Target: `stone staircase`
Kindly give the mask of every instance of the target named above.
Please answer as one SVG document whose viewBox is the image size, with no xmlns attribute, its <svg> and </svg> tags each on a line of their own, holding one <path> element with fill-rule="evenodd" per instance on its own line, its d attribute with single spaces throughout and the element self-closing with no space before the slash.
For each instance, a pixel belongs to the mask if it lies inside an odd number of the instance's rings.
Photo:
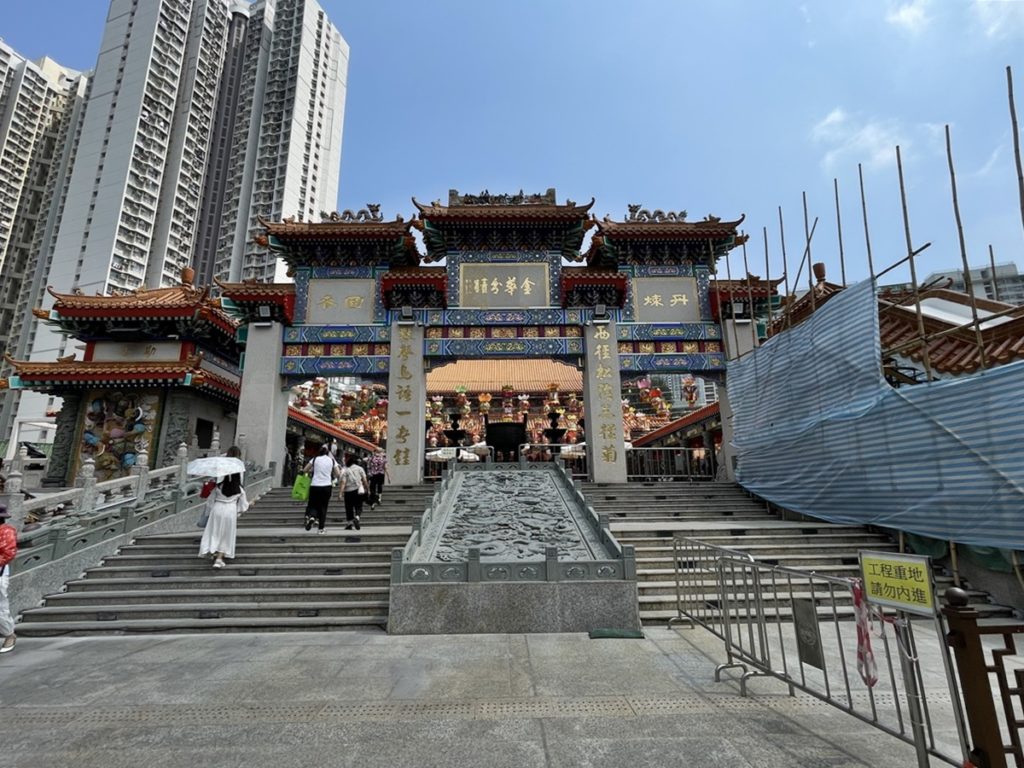
<svg viewBox="0 0 1024 768">
<path fill-rule="evenodd" d="M 432 485 L 386 487 L 383 503 L 374 510 L 364 509 L 361 531 L 344 531 L 344 506 L 336 497 L 330 504 L 326 535 L 302 529 L 304 503 L 291 501 L 288 489 L 276 489 L 263 496 L 240 520 L 236 556 L 223 570 L 213 570 L 208 559 L 197 557 L 201 530 L 141 537 L 67 585 L 64 592 L 48 596 L 42 607 L 25 611 L 16 631 L 21 635 L 104 634 L 366 629 L 387 627 L 391 549 L 407 543 L 412 520 L 419 516 L 433 492 Z"/>
<path fill-rule="evenodd" d="M 237 555 L 223 570 L 213 570 L 208 560 L 197 557 L 200 530 L 141 537 L 64 587 L 66 591 L 48 596 L 42 607 L 25 611 L 16 631 L 21 635 L 165 633 L 379 629 L 387 626 L 391 549 L 406 545 L 413 521 L 418 519 L 435 490 L 433 485 L 386 487 L 384 502 L 374 511 L 364 510 L 361 531 L 344 531 L 344 505 L 332 499 L 325 536 L 302 530 L 304 503 L 291 501 L 288 489 L 275 489 L 264 496 L 240 519 Z M 584 483 L 583 492 L 599 514 L 607 514 L 615 537 L 636 548 L 641 621 L 647 626 L 663 624 L 676 615 L 672 538 L 680 534 L 747 553 L 764 562 L 836 576 L 858 575 L 858 549 L 896 551 L 896 546 L 888 536 L 864 528 L 811 521 L 783 521 L 733 483 L 634 483 L 614 485 Z M 1010 616 L 1010 609 L 989 603 L 985 592 L 969 591 L 973 606 L 989 617 Z M 692 583 L 691 588 L 714 600 L 712 579 L 705 577 Z M 788 616 L 788 606 L 769 604 L 767 610 Z M 937 573 L 937 587 L 940 593 L 952 580 Z M 852 606 L 840 601 L 839 614 L 852 614 Z"/>
<path fill-rule="evenodd" d="M 599 514 L 608 514 L 611 529 L 620 542 L 636 547 L 640 612 L 644 625 L 661 625 L 677 615 L 673 541 L 676 536 L 692 537 L 713 545 L 748 553 L 761 562 L 814 572 L 822 575 L 846 577 L 859 575 L 858 550 L 897 551 L 898 547 L 889 536 L 858 526 L 848 526 L 815 521 L 785 521 L 768 511 L 764 502 L 753 499 L 738 484 L 714 482 L 700 483 L 653 482 L 620 484 L 583 484 L 583 492 Z M 1011 609 L 989 603 L 987 593 L 969 590 L 973 607 L 990 617 L 1010 615 Z M 702 578 L 688 582 L 689 591 L 712 601 L 717 598 L 714 579 Z M 787 601 L 767 601 L 765 607 L 769 615 L 790 616 Z M 852 603 L 843 596 L 836 599 L 838 615 L 853 615 Z M 936 573 L 936 586 L 939 593 L 952 582 L 946 574 Z M 794 597 L 811 597 L 809 589 L 797 585 Z"/>
</svg>

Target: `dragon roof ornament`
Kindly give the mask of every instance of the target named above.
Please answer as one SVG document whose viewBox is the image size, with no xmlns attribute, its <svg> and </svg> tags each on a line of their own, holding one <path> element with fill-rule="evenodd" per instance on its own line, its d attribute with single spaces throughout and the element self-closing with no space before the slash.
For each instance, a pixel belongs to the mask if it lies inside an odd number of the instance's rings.
<svg viewBox="0 0 1024 768">
<path fill-rule="evenodd" d="M 449 206 L 490 205 L 557 205 L 555 188 L 548 188 L 545 193 L 527 194 L 521 189 L 516 194 L 492 194 L 486 189 L 477 195 L 464 194 L 460 195 L 457 189 L 449 189 Z M 567 201 L 567 205 L 574 206 L 573 201 Z"/>
<path fill-rule="evenodd" d="M 366 207 L 355 212 L 350 209 L 346 209 L 341 212 L 335 212 L 320 211 L 321 223 L 378 223 L 383 221 L 383 217 L 380 212 L 381 204 L 368 203 Z M 401 221 L 401 217 L 398 217 L 397 221 Z"/>
</svg>

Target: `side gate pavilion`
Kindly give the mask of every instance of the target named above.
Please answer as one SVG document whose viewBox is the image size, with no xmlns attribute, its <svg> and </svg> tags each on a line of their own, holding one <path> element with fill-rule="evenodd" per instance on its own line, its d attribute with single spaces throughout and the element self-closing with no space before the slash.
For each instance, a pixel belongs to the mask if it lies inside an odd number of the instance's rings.
<svg viewBox="0 0 1024 768">
<path fill-rule="evenodd" d="M 736 221 L 686 221 L 686 213 L 651 212 L 632 205 L 625 221 L 597 220 L 589 213 L 594 204 L 556 203 L 554 188 L 543 194 L 449 194 L 448 203 L 415 204 L 418 214 L 410 221 L 384 221 L 377 207 L 322 216 L 322 222 L 263 222 L 265 234 L 257 239 L 286 262 L 294 284 L 221 283 L 225 307 L 248 322 L 239 334 L 245 348 L 237 430 L 247 435 L 252 459 L 266 466 L 284 450 L 289 387 L 314 377 L 357 376 L 386 383 L 390 399 L 387 449 L 393 483 L 414 484 L 422 481 L 426 423 L 426 371 L 454 360 L 470 358 L 547 358 L 570 363 L 583 370 L 586 441 L 591 478 L 602 483 L 626 481 L 625 447 L 620 409 L 622 374 L 686 373 L 721 382 L 725 366 L 721 327 L 712 317 L 708 286 L 717 259 L 741 242 Z M 427 256 L 418 253 L 412 229 L 421 232 Z M 588 250 L 580 252 L 586 232 L 596 228 Z"/>
</svg>

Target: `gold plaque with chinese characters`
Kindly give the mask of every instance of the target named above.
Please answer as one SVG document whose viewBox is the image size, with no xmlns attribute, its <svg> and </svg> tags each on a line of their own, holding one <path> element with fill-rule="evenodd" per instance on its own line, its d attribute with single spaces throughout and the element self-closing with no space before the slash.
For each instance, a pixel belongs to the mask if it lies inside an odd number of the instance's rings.
<svg viewBox="0 0 1024 768">
<path fill-rule="evenodd" d="M 308 284 L 306 319 L 307 323 L 329 325 L 368 324 L 373 322 L 374 313 L 376 282 L 371 279 L 311 279 Z"/>
<path fill-rule="evenodd" d="M 490 308 L 523 308 L 548 306 L 550 293 L 549 274 L 549 265 L 545 263 L 462 263 L 460 267 L 460 305 L 464 307 Z"/>
<path fill-rule="evenodd" d="M 701 320 L 700 305 L 696 279 L 689 277 L 657 278 L 645 277 L 632 279 L 634 316 L 637 322 L 697 322 Z"/>
</svg>

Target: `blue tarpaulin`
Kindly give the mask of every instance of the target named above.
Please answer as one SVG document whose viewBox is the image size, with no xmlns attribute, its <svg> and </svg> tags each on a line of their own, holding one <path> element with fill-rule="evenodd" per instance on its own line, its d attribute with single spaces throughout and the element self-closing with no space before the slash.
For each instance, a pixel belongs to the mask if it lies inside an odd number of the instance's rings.
<svg viewBox="0 0 1024 768">
<path fill-rule="evenodd" d="M 802 324 L 775 337 L 749 355 L 728 365 L 727 390 L 733 413 L 734 446 L 737 453 L 737 479 L 745 487 L 779 506 L 832 522 L 880 525 L 940 539 L 1004 548 L 1024 549 L 1024 361 L 1001 366 L 969 376 L 894 389 L 881 377 L 878 306 L 872 281 L 865 281 L 838 294 Z"/>
</svg>

